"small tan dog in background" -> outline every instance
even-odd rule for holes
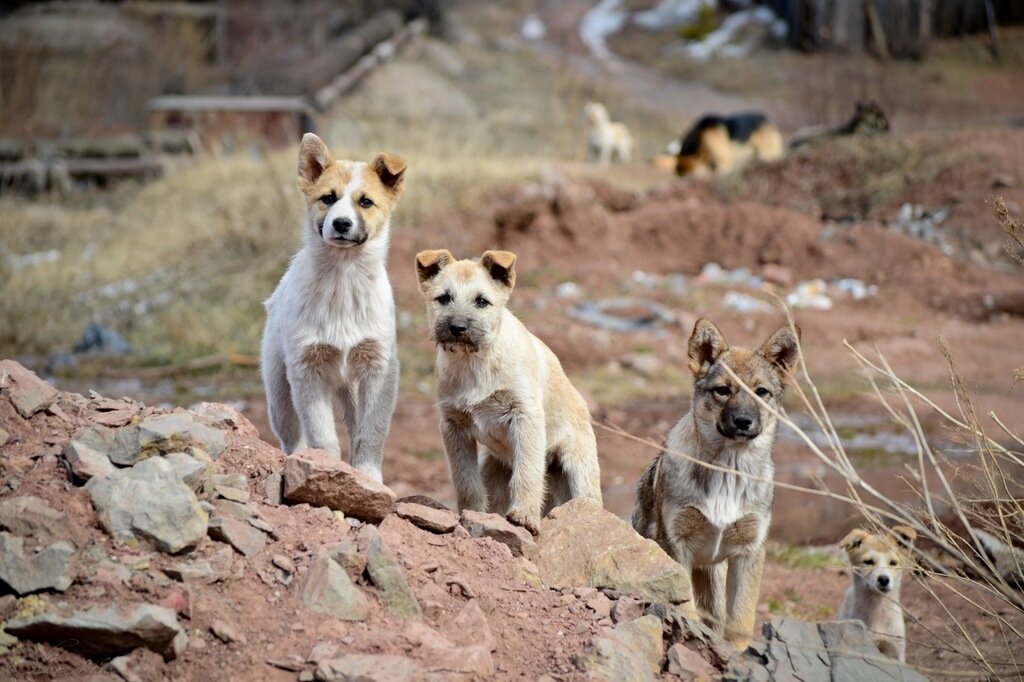
[[[691,572],[694,596],[699,615],[737,648],[744,649],[752,636],[774,495],[772,453],[784,390],[798,355],[798,329],[782,326],[756,350],[728,346],[720,330],[707,319],[699,319],[688,342],[689,366],[695,377],[691,410],[676,423],[666,438],[664,451],[648,466],[637,485],[637,495],[631,525],[640,535],[655,540],[666,552]],[[764,406],[728,374],[726,366],[764,402]]]
[[[584,113],[588,123],[587,142],[588,161],[606,166],[614,159],[624,163],[629,163],[632,157],[633,139],[628,129],[623,123],[611,121],[607,110],[601,103],[591,102],[584,106]]]
[[[901,579],[904,571],[912,567],[909,549],[916,538],[916,530],[906,526],[894,526],[891,534],[875,534],[863,529],[854,529],[841,541],[841,546],[847,553],[850,562],[852,583],[845,595],[839,614],[839,620],[862,620],[881,653],[905,663],[905,627],[900,598]]]
[[[448,250],[426,250],[416,255],[417,275],[425,298],[432,339],[437,346],[436,375],[442,435],[459,508],[497,513],[537,535],[541,516],[552,508],[577,497],[589,497],[601,503],[600,476],[596,442],[587,405],[565,375],[556,356],[505,307],[515,285],[515,255],[505,251],[486,251],[478,261],[456,260]]]

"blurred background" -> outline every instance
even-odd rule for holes
[[[417,491],[452,500],[433,408],[433,357],[412,265],[416,250],[444,247],[466,257],[497,246],[518,252],[520,275],[511,307],[560,357],[599,421],[655,443],[643,443],[599,429],[606,505],[628,515],[635,480],[690,399],[685,342],[698,316],[713,318],[733,344],[753,346],[786,321],[774,297],[786,299],[801,326],[808,367],[844,443],[865,476],[899,500],[917,495],[907,467],[919,453],[915,436],[888,418],[843,341],[871,356],[880,351],[901,376],[942,407],[956,409],[950,374],[961,376],[982,415],[994,410],[1015,429],[1023,428],[1024,302],[1019,218],[1024,200],[1024,3],[1008,0],[515,0],[498,2],[433,0],[22,2],[0,1],[0,357],[14,357],[62,387],[175,405],[215,399],[239,406],[271,441],[257,368],[263,305],[298,245],[302,205],[295,183],[296,144],[304,131],[318,132],[341,158],[367,159],[384,149],[409,159],[408,186],[394,219],[390,269],[399,308],[402,391],[388,446],[384,475],[400,495]],[[673,151],[701,115],[761,111],[780,128],[788,148],[783,159],[705,180],[675,177]],[[858,520],[855,510],[827,498],[780,490],[772,533],[779,546],[766,582],[774,609],[813,617],[832,598],[800,602],[801,564],[789,546],[834,542]],[[635,138],[631,161],[604,166],[588,163],[585,103],[599,101]],[[785,431],[776,452],[780,480],[807,486],[839,484],[793,432]],[[972,461],[971,449],[941,418],[924,414],[923,429],[955,466]],[[816,433],[793,398],[794,419]]]

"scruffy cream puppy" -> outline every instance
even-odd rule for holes
[[[554,507],[580,496],[602,501],[596,442],[587,405],[566,377],[556,356],[505,307],[515,285],[515,254],[503,251],[486,251],[478,261],[456,260],[448,250],[431,250],[417,253],[416,266],[420,287],[426,299],[431,336],[437,346],[436,370],[441,429],[459,509],[496,512],[537,534],[541,516]]]
[[[700,614],[734,646],[744,649],[752,636],[774,495],[772,454],[783,395],[798,354],[798,328],[781,327],[756,350],[728,346],[720,330],[707,319],[699,319],[688,342],[689,366],[695,377],[691,409],[673,427],[666,438],[664,451],[649,465],[639,480],[631,525],[640,535],[657,541],[666,552],[691,572],[695,601]],[[759,399],[748,393],[732,375],[742,381]]]
[[[589,160],[600,165],[608,165],[613,158],[624,163],[630,162],[633,148],[633,139],[627,128],[623,123],[611,121],[607,110],[601,103],[591,102],[584,106],[584,113],[588,123],[588,132],[587,139]]]
[[[912,566],[908,550],[916,538],[916,530],[906,526],[894,526],[891,534],[875,534],[863,529],[852,530],[841,543],[850,560],[852,583],[845,595],[839,614],[841,620],[861,620],[881,652],[890,657],[905,662],[905,628],[902,608],[900,604],[900,589],[903,572]]]
[[[335,423],[334,406],[339,405],[349,435],[349,457],[352,465],[380,482],[383,448],[395,404],[399,374],[393,292],[386,272],[390,219],[404,186],[405,160],[383,153],[370,162],[335,161],[322,139],[308,132],[303,138],[299,149],[298,185],[306,200],[306,214],[302,230],[303,247],[295,256],[273,295],[266,301],[267,319],[262,342],[261,367],[267,398],[270,425],[288,454],[309,446],[341,455]]]

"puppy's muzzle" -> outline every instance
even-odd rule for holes
[[[460,319],[451,318],[439,321],[435,327],[434,334],[436,344],[449,351],[458,349],[467,350],[472,352],[477,350],[478,345],[475,333],[468,321]]]
[[[739,438],[750,439],[756,438],[761,432],[760,419],[756,413],[745,411],[733,411],[723,415],[717,424],[719,433],[729,439],[735,439]]]
[[[332,220],[330,234],[328,237],[332,243],[345,247],[361,245],[367,241],[368,235],[349,218],[345,217],[339,217]]]
[[[877,587],[882,593],[889,592],[892,588],[892,583],[888,575],[883,574],[877,577],[876,581]]]

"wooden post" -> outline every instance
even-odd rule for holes
[[[890,56],[888,48],[886,36],[878,12],[876,4],[876,0],[866,0],[865,6],[868,22],[872,35],[874,46],[880,58],[885,61],[889,60]]]
[[[987,23],[991,41],[991,51],[996,62],[1001,62],[1001,52],[992,0],[984,0]]]

